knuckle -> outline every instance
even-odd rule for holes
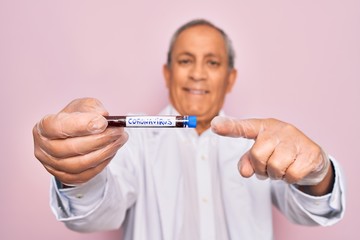
[[[252,148],[250,151],[250,158],[252,162],[255,166],[258,165],[262,166],[266,165],[267,159],[268,161],[268,156],[263,152],[261,148]]]
[[[117,148],[119,148],[123,146],[127,141],[128,139],[128,134],[126,133],[122,135],[116,142]]]
[[[276,175],[283,175],[283,171],[282,171],[280,163],[277,161],[271,161],[271,162],[267,164],[267,168],[269,172],[270,171]]]
[[[43,149],[40,147],[35,147],[34,150],[34,155],[45,167],[45,165],[49,167],[51,166],[56,167],[57,163],[56,159],[53,157]]]
[[[292,132],[298,131],[296,127],[293,125],[288,123],[284,123],[283,126],[284,131],[291,133]]]
[[[61,178],[62,180],[63,174],[60,173],[62,172],[59,172],[53,168],[46,164],[42,163],[44,167],[50,174],[54,176],[58,179],[60,180]]]
[[[274,118],[268,118],[265,120],[271,123],[277,123],[280,121]]]
[[[254,148],[251,148],[250,152],[251,158],[254,162],[254,160],[259,160],[261,157],[261,153],[258,149],[253,147]]]
[[[90,111],[94,109],[94,107],[101,106],[102,106],[101,102],[97,99],[88,97],[84,98],[78,98],[71,101],[62,111],[63,112],[68,112],[66,113],[73,112],[79,112]]]
[[[42,135],[42,134],[45,130],[46,129],[47,129],[53,125],[51,124],[53,121],[55,115],[49,115],[51,114],[44,116],[37,124],[37,128],[40,135]]]
[[[314,154],[315,156],[319,156],[322,155],[322,151],[319,145],[315,144],[312,144],[311,148],[310,146],[309,148],[310,152]]]
[[[303,177],[290,170],[289,169],[286,173],[285,178],[286,182],[289,182],[287,183],[291,184],[299,182],[302,178]]]
[[[81,105],[82,105],[81,108],[82,111],[95,111],[102,115],[108,115],[108,113],[105,109],[103,105],[98,99],[94,98],[84,98]]]
[[[269,118],[265,120],[271,125],[269,126],[282,126],[286,124],[286,123],[283,122],[275,118]]]
[[[36,123],[33,128],[32,131],[33,136],[34,138],[38,136],[40,133],[39,132],[39,128],[38,123]]]
[[[278,169],[274,169],[268,168],[267,171],[268,174],[271,179],[282,179],[284,175],[284,171],[282,171]]]
[[[43,152],[40,147],[35,147],[34,150],[34,155],[37,159],[41,161],[44,160],[44,156]]]
[[[85,105],[93,106],[100,105],[101,105],[100,101],[98,99],[94,98],[84,98],[83,101]]]

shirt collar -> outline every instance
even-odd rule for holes
[[[172,115],[176,116],[180,115],[178,111],[174,108],[172,104],[168,104],[160,113],[160,115]],[[210,128],[209,128],[201,134],[201,136],[205,136],[214,134],[211,130]],[[221,109],[218,115],[219,116],[225,116],[225,114],[223,110]],[[194,131],[196,130],[194,129],[193,129]]]

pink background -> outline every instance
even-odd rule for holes
[[[0,0],[0,62],[1,120],[0,229],[0,239],[119,239],[119,232],[80,234],[66,229],[63,224],[57,222],[50,210],[48,200],[49,175],[33,155],[32,127],[43,115],[57,112],[72,99],[87,96],[99,98],[113,115],[131,112],[144,112],[155,114],[166,105],[167,93],[162,77],[161,68],[164,62],[170,36],[179,25],[193,18],[204,17],[224,28],[232,38],[237,53],[236,66],[239,71],[238,81],[233,91],[228,97],[225,109],[228,114],[238,117],[274,117],[293,123],[320,144],[342,164],[346,176],[348,193],[346,216],[340,224],[326,228],[297,226],[290,223],[274,209],[276,239],[359,239],[358,221],[360,196],[356,181],[360,167],[359,155],[357,155],[360,118],[360,1],[305,0],[301,1],[197,1],[185,0],[176,2],[164,1],[50,1]]]

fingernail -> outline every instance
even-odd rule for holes
[[[214,126],[218,124],[223,121],[223,117],[217,116],[213,118],[211,122],[211,125]]]
[[[219,123],[223,122],[222,121],[222,118],[218,116],[216,116],[216,117],[212,119],[211,123],[211,127],[212,131],[215,131],[213,132],[217,133],[219,129],[218,128]]]
[[[106,121],[103,116],[100,116],[96,117],[89,122],[88,127],[89,131],[93,133],[98,133],[103,131],[105,126],[106,126]]]

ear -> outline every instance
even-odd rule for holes
[[[228,83],[226,91],[226,93],[232,92],[231,91],[236,81],[237,77],[237,71],[234,67],[230,72],[228,76],[227,83]]]
[[[167,88],[169,88],[170,84],[170,82],[171,70],[170,70],[168,65],[166,64],[164,64],[163,67],[163,74],[165,82]]]

